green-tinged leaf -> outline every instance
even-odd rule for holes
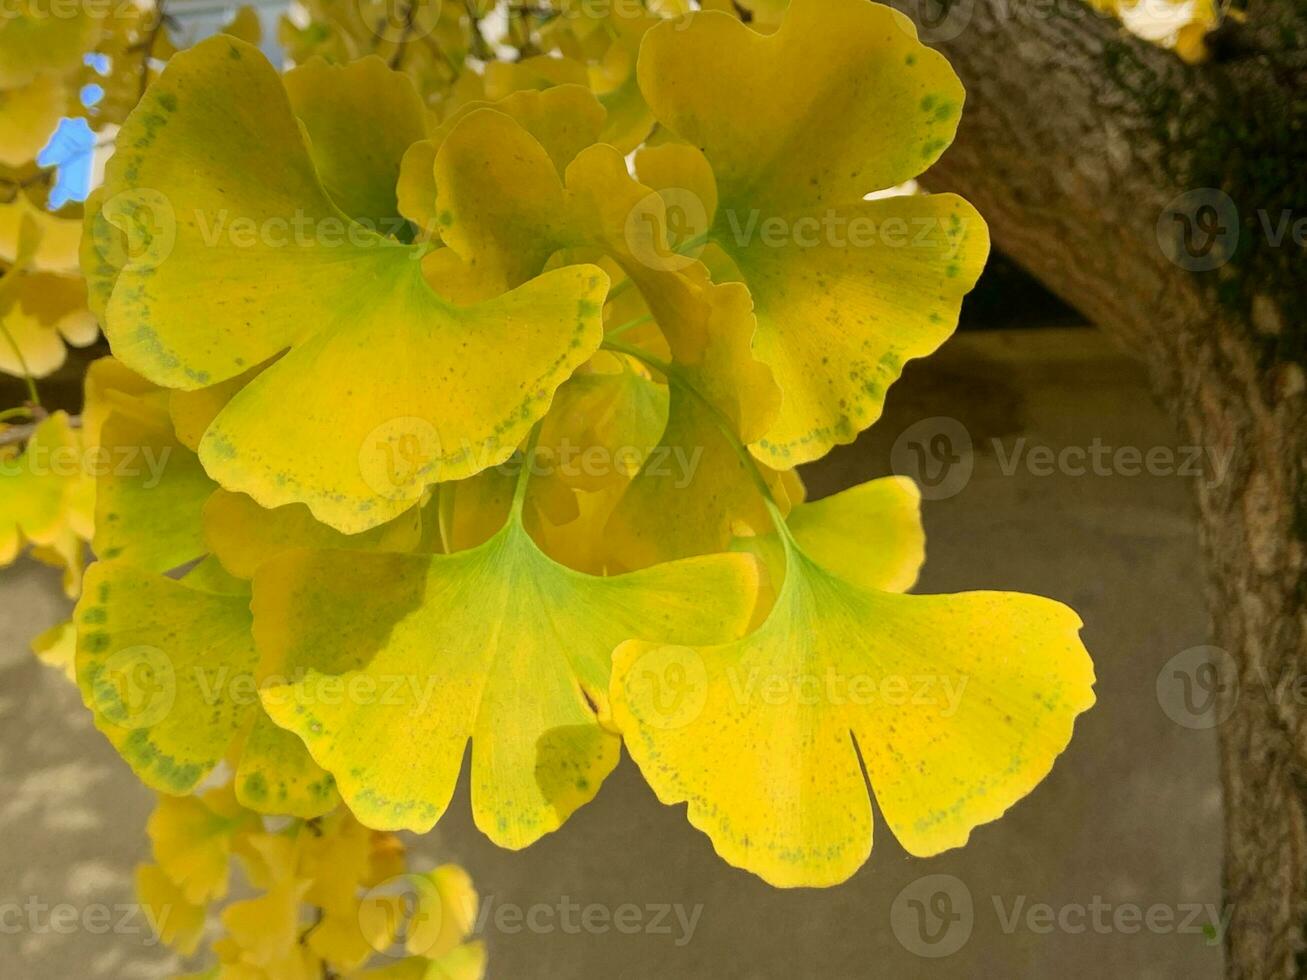
[[[909,854],[926,857],[965,843],[973,827],[995,819],[1038,785],[1069,741],[1075,717],[1093,704],[1093,666],[1078,637],[1079,618],[1064,605],[1036,596],[991,591],[920,597],[877,591],[838,577],[795,548],[788,549],[788,569],[772,611],[757,630],[742,640],[715,646],[624,644],[614,655],[613,714],[631,754],[663,803],[687,802],[689,821],[708,834],[721,857],[779,886],[829,886],[847,879],[867,859],[872,843],[872,813],[863,765],[889,827]]]
[[[727,555],[696,559],[611,578],[592,577],[560,566],[541,553],[516,518],[490,540],[470,551],[434,556],[296,552],[263,565],[255,579],[256,636],[269,670],[303,679],[263,689],[264,704],[274,721],[300,735],[318,763],[335,775],[343,797],[362,822],[378,828],[430,829],[447,807],[469,738],[472,748],[472,806],[477,826],[501,846],[522,847],[560,826],[574,810],[591,799],[618,759],[618,741],[602,727],[611,650],[629,637],[726,637],[738,634],[748,620],[756,582],[754,563]]]
[[[710,219],[710,238],[730,256],[754,298],[759,326],[753,350],[773,371],[784,396],[780,417],[754,447],[760,458],[779,469],[823,456],[833,445],[849,442],[880,415],[886,391],[909,359],[931,353],[955,328],[961,299],[977,279],[989,250],[985,223],[967,203],[951,195],[862,200],[867,193],[889,189],[914,177],[936,160],[953,138],[964,97],[961,85],[943,57],[919,43],[907,18],[887,7],[862,0],[794,0],[777,32],[764,36],[724,13],[706,12],[652,29],[641,49],[640,85],[659,122],[704,154],[715,175],[717,207]]]
[[[554,390],[599,344],[606,277],[595,267],[577,266],[551,272],[506,295],[469,307],[451,305],[426,286],[420,259],[429,246],[405,246],[359,226],[340,212],[324,191],[279,76],[256,49],[228,37],[216,37],[176,56],[125,124],[88,217],[82,262],[114,352],[127,365],[166,387],[190,390],[216,384],[291,349],[228,401],[207,429],[199,447],[206,469],[227,489],[248,493],[265,508],[304,502],[317,518],[345,532],[365,531],[406,511],[432,481],[459,478],[506,459],[547,407]]]

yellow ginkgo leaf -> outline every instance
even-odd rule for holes
[[[438,149],[459,122],[478,109],[490,108],[512,117],[539,142],[560,173],[582,149],[597,142],[605,117],[605,111],[589,89],[580,85],[566,84],[540,91],[531,90],[512,93],[496,102],[473,100],[460,106],[445,118],[430,137],[409,147],[402,161],[397,190],[400,211],[428,234],[437,233],[435,162]]]
[[[590,82],[607,113],[606,125],[601,137],[603,142],[615,147],[624,154],[632,152],[646,139],[655,123],[654,117],[641,91],[636,70],[641,43],[648,31],[662,20],[651,14],[628,11],[624,15],[610,17],[612,40],[603,54],[589,69]]]
[[[407,246],[363,228],[341,213],[323,190],[279,75],[255,48],[220,35],[174,57],[125,124],[88,214],[82,262],[116,357],[167,388],[195,389],[230,379],[287,347],[291,350],[235,395],[208,427],[199,449],[206,468],[225,488],[247,493],[266,508],[304,502],[317,518],[349,534],[376,526],[407,510],[433,481],[460,478],[506,459],[547,407],[554,389],[599,346],[606,277],[594,266],[555,270],[503,296],[468,308],[449,304],[426,286],[420,259],[429,246]]]
[[[491,101],[497,101],[515,92],[547,89],[558,86],[573,85],[588,87],[588,78],[585,66],[574,60],[537,55],[514,61],[494,61],[486,65],[485,78],[485,92]]]
[[[68,100],[67,88],[62,79],[45,74],[19,88],[9,89],[0,88],[0,164],[17,167],[35,158],[54,133]]]
[[[217,559],[210,555],[201,560],[182,576],[181,581],[191,588],[201,591],[224,595],[243,595],[248,597],[250,593],[250,583],[246,580],[237,579],[225,570]]]
[[[557,480],[577,490],[595,492],[631,479],[641,468],[660,441],[668,420],[669,390],[626,360],[609,357],[602,369],[577,375],[560,388],[542,424],[536,457],[542,457],[543,477]]]
[[[805,553],[820,565],[849,582],[868,589],[902,593],[913,587],[925,558],[925,538],[920,515],[920,492],[909,478],[893,476],[870,481],[814,502],[797,504],[785,518],[791,534]],[[767,572],[760,588],[759,610],[769,611],[775,596],[771,584],[783,581],[785,570],[784,544],[776,533],[737,538],[732,549],[754,554]]]
[[[77,674],[84,701],[91,710],[96,724],[147,786],[174,794],[190,792],[223,758],[231,742],[258,706],[254,682],[255,654],[250,634],[248,598],[197,591],[175,581],[134,567],[122,561],[98,561],[88,571],[85,593],[75,613],[78,630]]]
[[[736,453],[731,439],[747,442],[763,433],[774,418],[781,398],[769,370],[749,352],[755,326],[749,291],[739,283],[711,284],[702,266],[695,264],[678,273],[660,273],[662,289],[650,290],[651,308],[671,347],[674,361],[662,369],[672,382],[669,421],[661,443],[613,513],[608,526],[614,552],[630,568],[684,556],[725,550],[736,534],[768,528],[771,520],[755,482],[753,464]],[[768,473],[775,497],[783,500],[775,473]]]
[[[862,764],[890,829],[909,853],[924,857],[964,844],[973,828],[997,818],[1041,781],[1070,739],[1074,718],[1093,704],[1093,666],[1077,635],[1081,622],[1071,609],[1042,597],[992,591],[918,597],[868,589],[819,565],[787,538],[787,570],[773,609],[758,630],[741,640],[719,646],[660,646],[635,640],[615,652],[612,714],[635,761],[663,803],[688,802],[688,820],[708,835],[722,858],[779,886],[829,886],[845,880],[868,858],[872,841],[872,811]]]
[[[306,129],[312,161],[328,194],[339,209],[362,225],[384,234],[393,234],[398,230],[396,192],[400,161],[408,148],[428,135],[428,114],[409,76],[390,69],[380,57],[373,56],[342,66],[330,65],[317,57],[287,72],[282,78],[294,113]],[[360,139],[359,128],[363,120],[368,124],[369,137]]]
[[[478,941],[462,945],[430,963],[422,980],[482,980],[486,973],[487,963],[487,953],[484,943]]]
[[[42,662],[58,670],[75,683],[76,630],[74,623],[70,620],[58,624],[37,635],[31,642],[32,651]]]
[[[0,89],[25,85],[38,76],[61,75],[75,71],[80,66],[83,56],[92,48],[101,26],[104,9],[96,5],[72,5],[55,11],[44,0],[17,0],[0,19]]]
[[[202,507],[216,488],[195,455],[175,438],[165,402],[154,399],[134,411],[122,405],[121,399],[99,428],[97,450],[93,458],[96,478],[96,518],[92,548],[100,559],[119,559],[147,572],[166,572],[202,556],[206,550],[200,522]]]
[[[305,897],[310,904],[333,913],[342,914],[347,912],[357,920],[358,893],[370,874],[374,849],[374,832],[360,824],[346,808],[340,807],[319,822],[316,832],[302,834],[299,842],[298,871],[313,883]]]
[[[458,947],[436,960],[430,960],[424,957],[412,957],[382,966],[350,974],[348,980],[482,980],[486,973],[487,955],[483,942],[472,942]]]
[[[240,837],[256,827],[251,814],[237,806],[229,790],[221,788],[204,793],[202,797],[161,795],[147,825],[154,858],[167,878],[174,883],[188,903],[202,905],[225,896],[228,888],[229,862],[233,847]]]
[[[136,893],[151,927],[160,940],[184,956],[191,956],[198,947],[204,931],[206,915],[205,905],[188,902],[184,892],[158,865],[142,864],[137,867],[135,874]]]
[[[301,927],[301,900],[309,885],[306,881],[291,879],[274,884],[264,895],[230,904],[221,913],[221,921],[233,945],[239,952],[239,963],[266,970],[270,977],[283,977],[287,980],[305,977],[303,957],[307,950],[300,950],[299,938]]]
[[[420,877],[425,887],[417,889],[418,904],[406,926],[405,949],[409,954],[438,959],[449,953],[465,939],[472,930],[476,921],[479,898],[468,873],[457,865],[445,864]]]
[[[988,232],[976,211],[956,196],[904,196],[865,202],[864,195],[900,185],[934,162],[953,138],[964,94],[945,58],[919,43],[903,15],[867,0],[794,0],[777,32],[764,36],[722,12],[704,12],[650,30],[640,53],[640,86],[660,123],[703,152],[716,178],[717,209],[710,217],[709,238],[730,256],[753,296],[759,324],[753,350],[772,369],[785,398],[776,424],[753,447],[761,459],[780,469],[818,458],[836,444],[849,442],[880,415],[887,389],[908,359],[931,353],[954,329],[962,296],[973,286],[988,253]]]
[[[231,18],[222,28],[222,32],[254,45],[258,45],[262,39],[263,33],[257,10],[252,6],[244,5],[237,9]]]
[[[69,567],[70,572],[81,572],[81,544],[91,533],[90,495],[93,485],[86,475],[85,452],[79,435],[66,412],[56,412],[37,423],[25,447],[0,447],[0,565],[11,563],[28,543],[34,547],[36,556]],[[75,580],[66,582],[70,595],[75,595]]]
[[[478,827],[499,845],[519,849],[560,826],[573,811],[591,799],[618,759],[618,742],[601,724],[612,648],[630,637],[730,637],[747,623],[757,582],[753,562],[724,554],[609,578],[592,577],[557,564],[539,550],[521,524],[521,491],[510,520],[500,532],[473,550],[435,556],[297,552],[263,565],[254,581],[256,643],[270,669],[298,680],[261,691],[272,720],[300,735],[317,762],[336,776],[343,798],[362,822],[378,829],[430,830],[448,805],[469,738],[472,743],[472,812]]]
[[[0,203],[0,260],[13,263],[21,250],[21,235],[24,221],[34,222],[39,231],[39,241],[30,262],[30,270],[65,275],[79,275],[78,254],[82,233],[82,220],[67,211],[53,212],[46,209],[40,201],[34,200],[26,192],[20,192],[10,201]]]
[[[96,724],[145,784],[166,793],[189,793],[225,758],[236,750],[234,791],[240,803],[251,810],[310,818],[326,812],[339,803],[332,778],[316,765],[298,740],[270,722],[260,706],[257,691],[260,676],[252,638],[248,593],[189,573],[181,582],[118,561],[98,561],[90,570],[86,591],[75,615],[78,632],[77,675],[82,694]]]
[[[239,578],[250,579],[261,564],[280,553],[299,548],[389,551],[410,551],[418,544],[422,533],[420,512],[417,506],[390,522],[356,535],[347,535],[315,520],[303,504],[291,504],[265,511],[245,495],[216,490],[203,505],[203,536],[209,551],[218,558],[226,570]]]
[[[274,724],[260,707],[253,713],[249,731],[237,748],[239,756],[233,777],[235,793],[241,804],[256,812],[310,819],[321,816],[337,807],[340,801],[333,778],[313,762],[299,739]]]
[[[100,445],[100,433],[106,419],[113,413],[142,416],[153,420],[161,411],[166,412],[168,404],[168,393],[130,370],[111,356],[95,359],[87,368],[83,386],[82,433],[84,443],[89,449]]]
[[[281,882],[299,879],[304,881],[304,876],[299,873],[301,853],[309,835],[300,833],[255,832],[246,835],[236,840],[234,851],[251,886],[259,890],[268,890]]]
[[[374,956],[378,947],[373,945],[375,940],[383,950],[389,944],[384,936],[366,935],[360,927],[360,919],[356,912],[336,913],[327,912],[313,927],[307,938],[307,944],[314,954],[338,971],[350,975]]]
[[[6,276],[15,276],[11,303],[0,303],[0,317],[4,330],[3,340],[0,344],[0,372],[18,376],[46,377],[62,366],[66,357],[66,344],[83,347],[93,343],[98,336],[98,326],[87,308],[85,284],[77,277],[38,272],[32,273],[11,270]]]
[[[781,23],[788,8],[790,0],[739,0],[739,7],[747,11],[750,16],[749,23],[757,29],[764,31],[773,30]]]
[[[266,366],[258,365],[245,372],[211,386],[193,390],[171,390],[168,394],[169,413],[172,419],[174,431],[179,441],[192,451],[198,453],[201,440],[215,417],[243,387]]]

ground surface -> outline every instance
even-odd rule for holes
[[[473,830],[464,786],[439,829],[414,846],[434,863],[455,859],[469,868],[483,896],[491,978],[699,978],[1059,976],[1218,977],[1221,971],[1219,928],[1220,811],[1214,734],[1194,708],[1191,661],[1171,659],[1208,641],[1197,546],[1186,481],[1162,461],[1175,436],[1150,402],[1140,370],[1087,330],[961,335],[893,390],[886,418],[858,444],[841,450],[807,475],[814,497],[924,459],[938,498],[924,505],[930,553],[918,592],[997,588],[1041,593],[1068,602],[1080,612],[1098,671],[1098,705],[1078,723],[1074,740],[1045,783],[997,823],[977,830],[967,848],[925,861],[907,857],[881,822],[871,860],[847,885],[824,891],[778,891],[722,864],[677,808],[661,807],[628,760],[564,830],[522,853],[498,852]],[[0,575],[0,978],[158,978],[169,974],[169,957],[151,946],[138,915],[122,923],[133,865],[147,854],[143,826],[151,801],[91,725],[72,687],[25,652],[25,639],[66,612],[54,575],[25,563]],[[1097,447],[1156,450],[1150,475],[1135,475],[1130,453],[1115,460]],[[626,903],[641,909],[629,935],[599,925]],[[58,931],[33,902],[73,907],[77,922]],[[1046,476],[1044,447],[1074,450]],[[512,925],[535,906],[535,929]],[[941,472],[934,461],[956,454],[958,461]],[[98,907],[115,910],[104,927]]]

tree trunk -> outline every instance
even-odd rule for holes
[[[1198,478],[1196,486],[1216,643],[1231,655],[1238,677],[1223,679],[1229,714],[1220,726],[1226,818],[1225,899],[1233,911],[1225,952],[1232,977],[1289,977],[1307,971],[1307,699],[1300,688],[1307,665],[1307,374],[1307,249],[1291,225],[1307,218],[1307,1],[1253,3],[1244,22],[1228,21],[1212,38],[1213,59],[1195,67],[1127,33],[1076,0],[957,0],[941,8],[932,0],[892,0],[918,23],[923,39],[948,55],[969,91],[958,140],[927,178],[930,189],[959,190],[987,216],[996,246],[1148,362],[1158,395],[1174,413],[1183,440],[1233,458],[1224,479]]]

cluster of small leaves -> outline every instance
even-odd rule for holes
[[[168,463],[97,473],[92,565],[75,618],[75,676],[97,725],[144,781],[164,793],[190,794],[226,759],[240,806],[312,820],[341,803],[367,828],[429,830],[447,809],[470,740],[471,805],[478,828],[503,847],[529,846],[594,797],[625,746],[662,800],[681,803],[725,859],[779,885],[828,885],[847,879],[871,852],[871,788],[899,842],[919,856],[956,846],[1035,787],[1069,741],[1075,717],[1092,703],[1093,672],[1072,611],[1051,600],[1006,592],[909,596],[925,553],[916,490],[906,479],[880,479],[809,504],[797,469],[874,424],[906,361],[932,353],[950,334],[989,251],[984,221],[955,195],[883,195],[926,169],[951,142],[964,96],[955,74],[902,17],[867,0],[708,2],[417,3],[381,18],[367,4],[319,1],[281,33],[298,66],[282,73],[249,44],[224,34],[173,56],[122,126],[102,184],[87,203],[81,259],[89,303],[114,352],[91,370],[113,405],[93,427],[100,448]]]
[[[408,871],[405,844],[393,834],[366,829],[342,807],[314,820],[279,821],[276,826],[238,804],[228,784],[187,797],[161,796],[147,826],[154,862],[136,867],[137,894],[150,924],[162,940],[185,957],[193,956],[215,917],[222,930],[210,945],[217,962],[189,980],[321,980],[481,980],[486,955],[482,943],[466,941],[477,916],[478,897],[465,871],[448,864],[420,874]],[[233,863],[241,870],[247,897],[228,902]]]

